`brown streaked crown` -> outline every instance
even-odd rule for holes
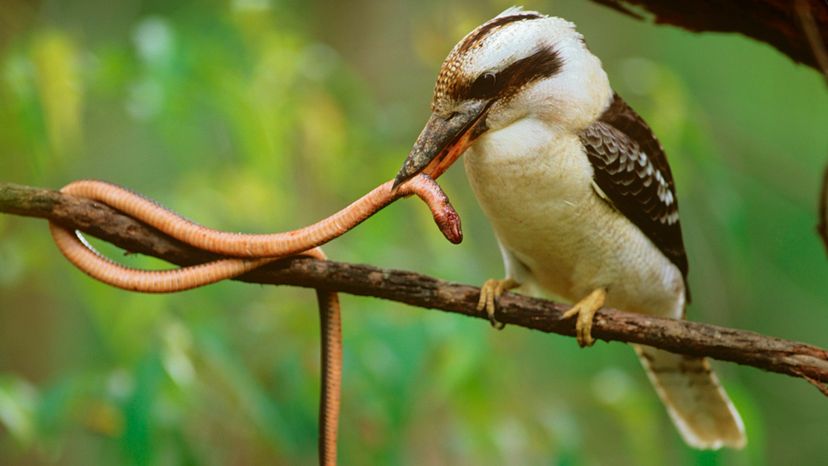
[[[480,26],[468,34],[458,45],[456,51],[459,53],[463,53],[481,44],[483,39],[496,29],[513,22],[526,20],[543,18],[544,16],[538,13],[530,12],[520,12],[515,14],[496,17]]]
[[[514,92],[534,80],[556,73],[560,68],[562,63],[559,54],[549,47],[542,47],[531,55],[516,61],[505,68],[495,73],[484,73],[479,76],[466,76],[463,72],[463,66],[468,59],[469,55],[479,49],[494,32],[511,23],[522,21],[545,18],[546,16],[533,12],[514,10],[514,13],[496,17],[475,29],[456,45],[442,65],[436,83],[432,105],[432,111],[444,108],[451,102],[456,102],[468,99],[477,99],[501,97]]]

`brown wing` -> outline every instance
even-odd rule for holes
[[[619,96],[615,94],[612,104],[596,122],[581,133],[580,137],[594,170],[594,181],[611,204],[631,221],[657,246],[659,250],[681,270],[686,282],[688,266],[679,220],[677,200],[671,171],[662,147],[648,126]]]

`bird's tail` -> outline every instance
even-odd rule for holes
[[[702,449],[717,449],[722,447],[741,448],[745,445],[746,439],[743,422],[738,412],[720,384],[707,359],[674,354],[647,346],[633,345],[648,376],[678,430],[686,443],[692,447]]]

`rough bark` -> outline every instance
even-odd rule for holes
[[[644,19],[649,15],[656,24],[668,24],[692,31],[736,32],[773,46],[796,62],[805,64],[819,70],[823,69],[818,62],[818,56],[808,39],[801,15],[797,8],[798,0],[704,0],[686,1],[664,0],[592,0],[639,19]],[[814,23],[819,31],[828,31],[828,2],[824,0],[802,0],[807,4]],[[822,42],[827,46],[826,39],[823,33]]]
[[[645,316],[605,308],[596,315],[592,333],[596,339],[644,344],[683,354],[706,356],[805,379],[828,395],[828,351],[812,345],[766,336],[751,332],[693,322]],[[253,283],[290,285],[336,291],[397,301],[419,307],[435,309],[485,319],[475,308],[479,294],[479,288],[440,280],[412,272],[360,265],[300,258],[283,260],[242,276],[238,280]],[[179,265],[191,265],[216,257],[171,239],[151,228],[100,203],[64,195],[56,191],[11,184],[0,183],[0,212],[50,219],[66,226],[86,232],[130,251],[158,257]],[[561,318],[568,306],[511,293],[501,297],[497,319],[504,323],[574,337],[574,320]]]

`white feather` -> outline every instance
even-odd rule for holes
[[[683,317],[686,294],[682,273],[635,224],[608,204],[606,196],[594,183],[593,169],[577,134],[596,121],[614,96],[600,61],[587,49],[572,23],[551,16],[538,19],[511,22],[493,30],[473,47],[455,48],[447,61],[464,79],[473,79],[485,72],[496,72],[546,46],[557,52],[563,61],[559,73],[530,83],[508,98],[493,102],[486,119],[487,130],[467,151],[463,160],[470,183],[498,238],[508,276],[532,289],[576,303],[597,288],[607,288],[606,305],[628,311],[677,318]],[[744,428],[740,417],[713,374],[700,369],[694,373],[681,373],[681,357],[658,351],[641,360],[681,434],[692,447],[715,448],[724,445],[738,447],[744,444]],[[646,172],[655,174],[659,198],[668,205],[675,201],[661,172],[647,162]],[[672,224],[679,220],[675,211],[662,221]],[[518,14],[524,10],[512,8],[502,12],[501,16]],[[697,359],[690,362],[700,368],[705,362]],[[643,156],[628,163],[642,163]],[[661,366],[649,366],[651,359]]]

